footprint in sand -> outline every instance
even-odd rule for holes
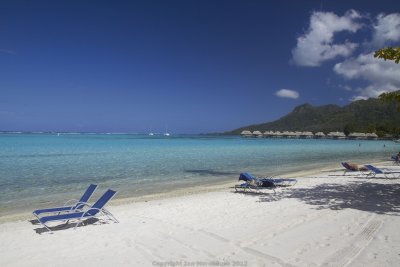
[[[124,240],[127,247],[132,247],[132,243],[130,239],[126,239]]]
[[[325,236],[321,239],[326,240],[331,240],[332,237],[330,236]]]
[[[350,236],[354,236],[354,233],[350,232],[346,232],[342,234],[344,235],[342,236],[348,236],[346,237]]]
[[[329,243],[322,243],[318,245],[320,248],[323,248],[331,246],[331,244]]]
[[[303,248],[295,250],[295,252],[297,255],[301,255],[308,251],[306,248]]]

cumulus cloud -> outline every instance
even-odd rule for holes
[[[350,10],[340,17],[331,12],[315,12],[311,15],[309,28],[307,32],[298,38],[296,47],[292,50],[293,62],[298,65],[303,66],[319,66],[323,62],[334,58],[338,56],[342,56],[346,57],[350,55],[358,45],[347,41],[341,44],[335,44],[333,38],[335,33],[344,31],[355,32],[363,26],[356,21],[362,17],[356,10]]]
[[[388,83],[376,83],[368,85],[364,88],[357,88],[356,90],[358,94],[354,95],[350,98],[350,101],[363,100],[365,100],[372,97],[372,98],[376,98],[381,94],[385,92],[390,92],[398,90],[399,88],[392,84]]]
[[[355,93],[351,99],[352,101],[362,99],[366,99],[372,97],[378,97],[381,93],[393,91],[400,89],[400,64],[395,64],[392,60],[385,61],[381,59],[374,58],[372,51],[387,46],[398,46],[400,41],[400,13],[380,14],[375,17],[365,29],[370,30],[371,35],[371,39],[364,42],[364,45],[360,47],[365,50],[358,55],[349,58],[359,45],[348,41],[338,43],[334,41],[335,34],[340,32],[355,33],[361,28],[366,25],[360,23],[364,17],[354,10],[349,10],[341,17],[331,12],[315,12],[311,14],[309,28],[303,35],[298,38],[296,47],[292,50],[293,62],[298,65],[303,66],[320,66],[323,62],[340,56],[345,57],[341,62],[336,64],[333,69],[336,74],[349,81],[355,81],[366,85],[363,87],[356,87],[345,84],[338,87]]]
[[[376,23],[374,23],[373,27],[373,31],[372,44],[377,47],[381,47],[391,43],[391,42],[395,42],[400,40],[400,13],[394,13],[387,15],[383,14],[379,14],[376,19]]]
[[[278,97],[287,98],[297,99],[299,97],[299,93],[296,91],[288,89],[281,89],[277,91],[276,94]]]
[[[372,82],[388,82],[393,83],[400,84],[400,65],[395,63],[392,61],[386,61],[378,58],[374,58],[373,53],[367,54],[361,54],[357,57],[348,59],[340,63],[337,63],[334,67],[334,71],[338,74],[343,76],[348,79],[353,79],[360,78]]]
[[[360,88],[356,89],[357,95],[353,96],[351,100],[356,100],[379,96],[382,92],[388,92],[398,90],[400,87],[400,64],[397,64],[392,61],[386,61],[379,59],[373,57],[373,52],[368,54],[361,54],[357,57],[348,59],[340,63],[337,63],[334,67],[334,72],[348,80],[359,80],[366,81],[370,84],[364,88]]]

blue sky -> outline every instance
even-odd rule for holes
[[[400,88],[400,68],[397,64],[373,58],[371,53],[382,46],[400,46],[400,1],[311,1],[194,1],[0,1],[0,130],[19,131],[123,132],[141,133],[168,131],[172,133],[201,133],[226,131],[250,124],[275,120],[288,113],[296,106],[303,103],[317,105],[332,104],[345,105],[354,100],[377,96],[382,92]]]

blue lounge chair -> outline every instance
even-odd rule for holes
[[[43,209],[40,209],[33,211],[33,215],[35,215],[39,219],[39,215],[45,213],[68,212],[82,209],[87,202],[88,202],[90,198],[93,194],[97,187],[97,185],[91,184],[79,200],[72,199],[67,201],[63,206],[59,207]]]
[[[400,178],[400,171],[396,171],[388,169],[380,169],[372,165],[365,165],[367,168],[371,170],[372,176],[373,177],[374,177],[379,174],[381,174],[385,176],[385,178]]]
[[[391,159],[393,163],[393,165],[400,165],[400,159],[397,155],[393,155],[392,154]]]
[[[103,215],[117,223],[118,221],[111,213],[103,207],[115,196],[117,192],[109,189],[91,206],[87,204],[84,204],[86,209],[81,211],[75,211],[67,213],[48,216],[43,217],[39,218],[39,222],[48,230],[51,232],[50,227],[45,223],[56,221],[66,221],[66,225],[71,220],[77,220],[76,224],[74,228],[75,230],[81,222],[85,219]]]
[[[266,189],[270,189],[274,191],[275,193],[275,186],[273,182],[271,181],[264,181],[266,182],[261,181],[253,175],[251,173],[245,172],[246,173],[241,173],[239,176],[239,181],[244,181],[245,183],[239,185],[235,185],[235,188],[234,186],[236,192],[253,192],[253,191],[257,192],[261,192],[261,190]]]
[[[235,191],[247,192],[248,191],[254,191],[259,192],[264,189],[272,189],[275,193],[275,188],[278,187],[291,186],[297,183],[297,179],[287,179],[267,177],[265,178],[258,178],[253,175],[253,174],[246,172],[245,173],[241,173],[239,177],[239,181],[244,181],[245,183],[239,185],[235,185]]]

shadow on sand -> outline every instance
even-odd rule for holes
[[[108,222],[106,221],[100,220],[96,218],[88,218],[88,219],[81,221],[81,222],[78,226],[78,228],[90,225],[99,224],[108,224]],[[50,228],[52,232],[74,228],[76,225],[75,221],[71,223],[64,223],[54,226],[48,228]],[[44,227],[40,227],[33,230],[38,234],[46,233],[51,233],[49,230]],[[34,225],[41,225],[37,219],[33,219],[35,220],[30,220],[28,221]]]
[[[203,176],[220,176],[233,175],[237,174],[235,172],[219,171],[217,171],[209,169],[187,169],[189,170],[185,170],[185,172],[190,173],[197,174]]]
[[[400,216],[400,184],[382,184],[374,182],[362,181],[358,181],[345,184],[323,184],[310,188],[289,188],[272,195],[257,195],[260,202],[269,202],[278,201],[285,198],[297,199],[300,201],[313,206],[317,209],[329,209],[334,210],[353,209],[381,214]],[[257,196],[254,194],[249,194],[249,196]]]

